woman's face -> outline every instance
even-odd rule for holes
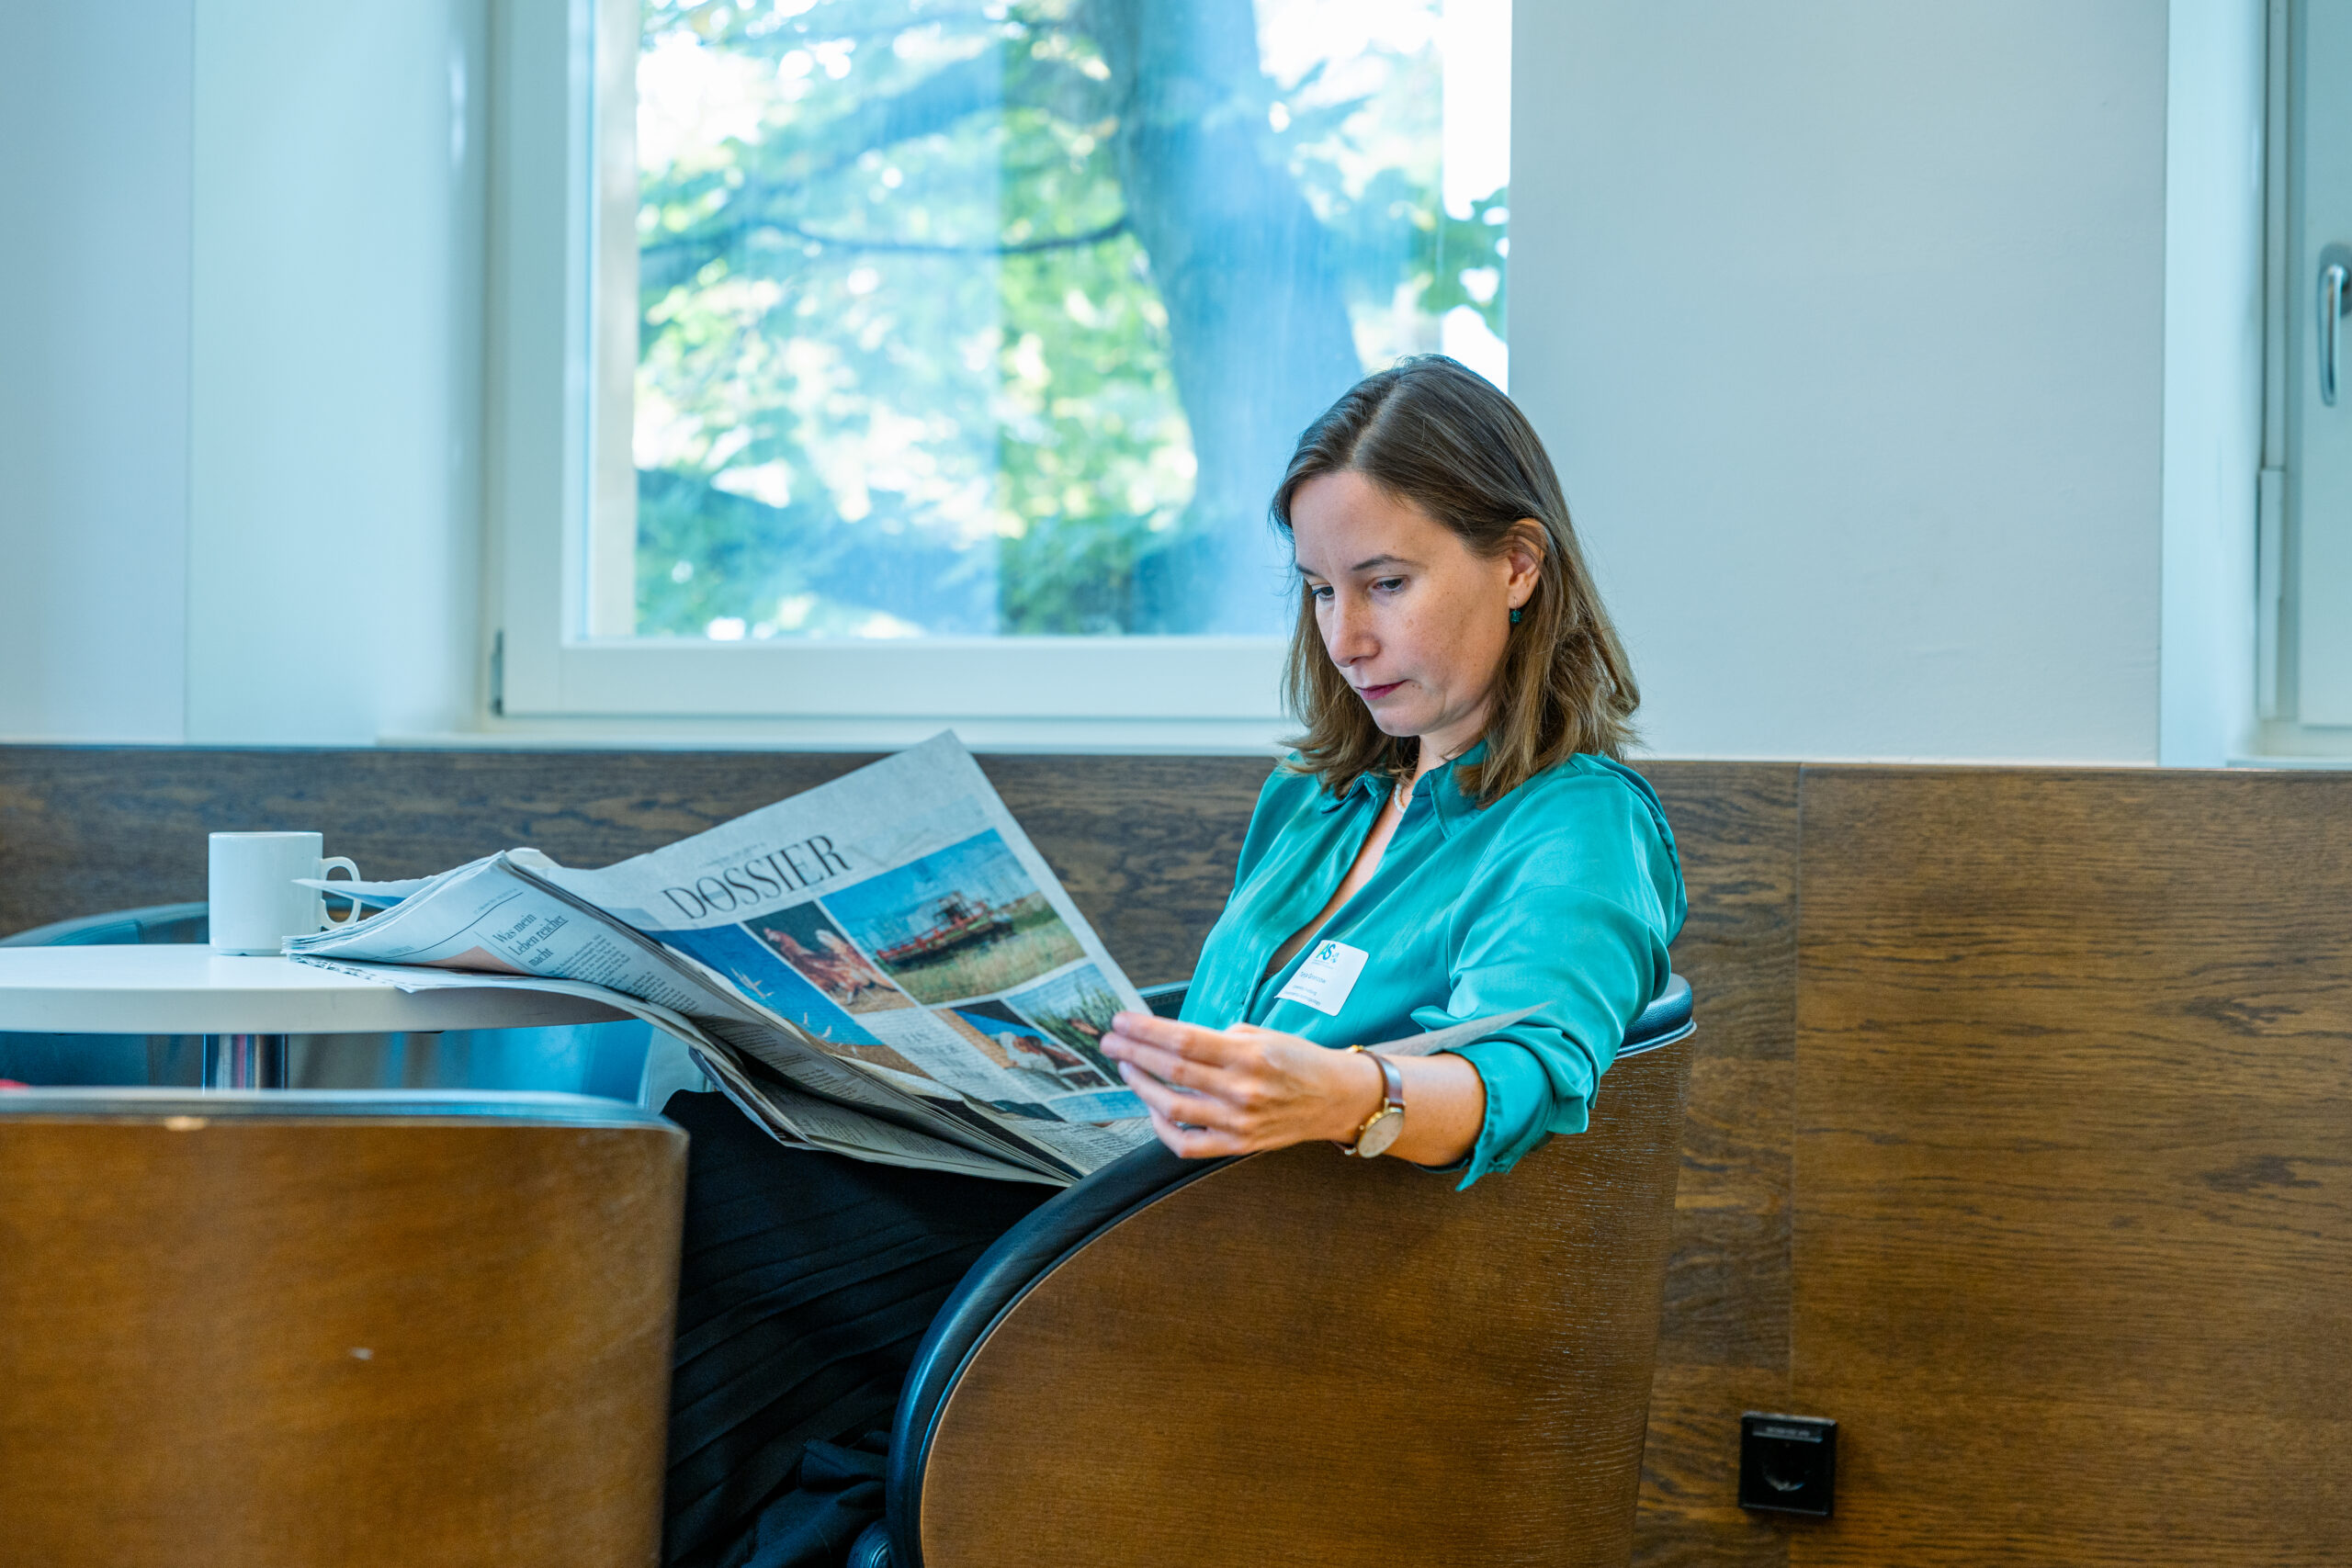
[[[1328,653],[1387,735],[1423,738],[1425,763],[1465,750],[1482,733],[1493,687],[1510,633],[1510,611],[1524,604],[1535,588],[1539,561],[1533,541],[1490,560],[1474,554],[1455,534],[1413,504],[1388,495],[1360,473],[1343,469],[1307,480],[1294,496],[1291,510],[1295,554]]]

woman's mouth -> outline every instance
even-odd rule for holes
[[[1383,684],[1357,687],[1360,696],[1368,703],[1376,702],[1397,691],[1404,682],[1399,681]]]

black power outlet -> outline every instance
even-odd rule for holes
[[[1829,1419],[1773,1414],[1747,1413],[1742,1417],[1738,1504],[1742,1508],[1826,1517],[1834,1511],[1837,1423]]]

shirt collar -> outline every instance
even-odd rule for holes
[[[1476,811],[1476,804],[1461,785],[1461,769],[1477,763],[1488,750],[1483,738],[1464,752],[1436,769],[1425,784],[1430,795],[1433,809],[1442,833],[1448,837]]]
[[[1428,795],[1442,833],[1448,836],[1476,809],[1476,803],[1460,787],[1458,769],[1481,760],[1488,748],[1483,738],[1464,753],[1442,765],[1416,787],[1416,795]],[[1376,797],[1393,787],[1385,776],[1369,772],[1358,776],[1344,792],[1322,796],[1321,810],[1328,814],[1362,795]]]
[[[1325,815],[1334,811],[1361,795],[1375,793],[1385,786],[1385,781],[1376,774],[1368,772],[1360,775],[1344,789],[1336,793],[1324,792],[1319,798],[1319,808]]]

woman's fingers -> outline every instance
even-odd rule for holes
[[[1120,1012],[1114,1017],[1114,1033],[1212,1066],[1227,1066],[1249,1049],[1246,1043],[1234,1038],[1230,1033],[1145,1014]]]
[[[1182,1054],[1128,1036],[1114,1033],[1104,1038],[1105,1050],[1114,1059],[1131,1064],[1164,1082],[1193,1089],[1213,1089],[1221,1076],[1221,1070],[1203,1064]],[[1112,1049],[1113,1042],[1119,1043],[1120,1049]]]
[[[1182,1092],[1168,1087],[1131,1064],[1122,1064],[1120,1076],[1153,1112],[1167,1116],[1170,1121],[1203,1126],[1229,1127],[1233,1117],[1232,1108],[1214,1096]]]
[[[1122,1063],[1119,1069],[1121,1078],[1144,1102],[1148,1112],[1156,1116],[1168,1116],[1172,1119],[1176,1092],[1131,1064]]]
[[[1218,1129],[1182,1126],[1157,1110],[1149,1112],[1154,1134],[1165,1146],[1181,1157],[1207,1158],[1249,1152],[1244,1145],[1231,1134]]]
[[[1180,1151],[1239,1153],[1336,1134],[1341,1111],[1361,1098],[1339,1055],[1299,1037],[1242,1025],[1218,1032],[1122,1012],[1102,1042],[1105,1054],[1119,1064],[1122,1078],[1155,1115],[1167,1122],[1217,1134],[1220,1141],[1211,1147],[1169,1143]],[[1376,1081],[1378,1069],[1367,1066],[1357,1068]]]

